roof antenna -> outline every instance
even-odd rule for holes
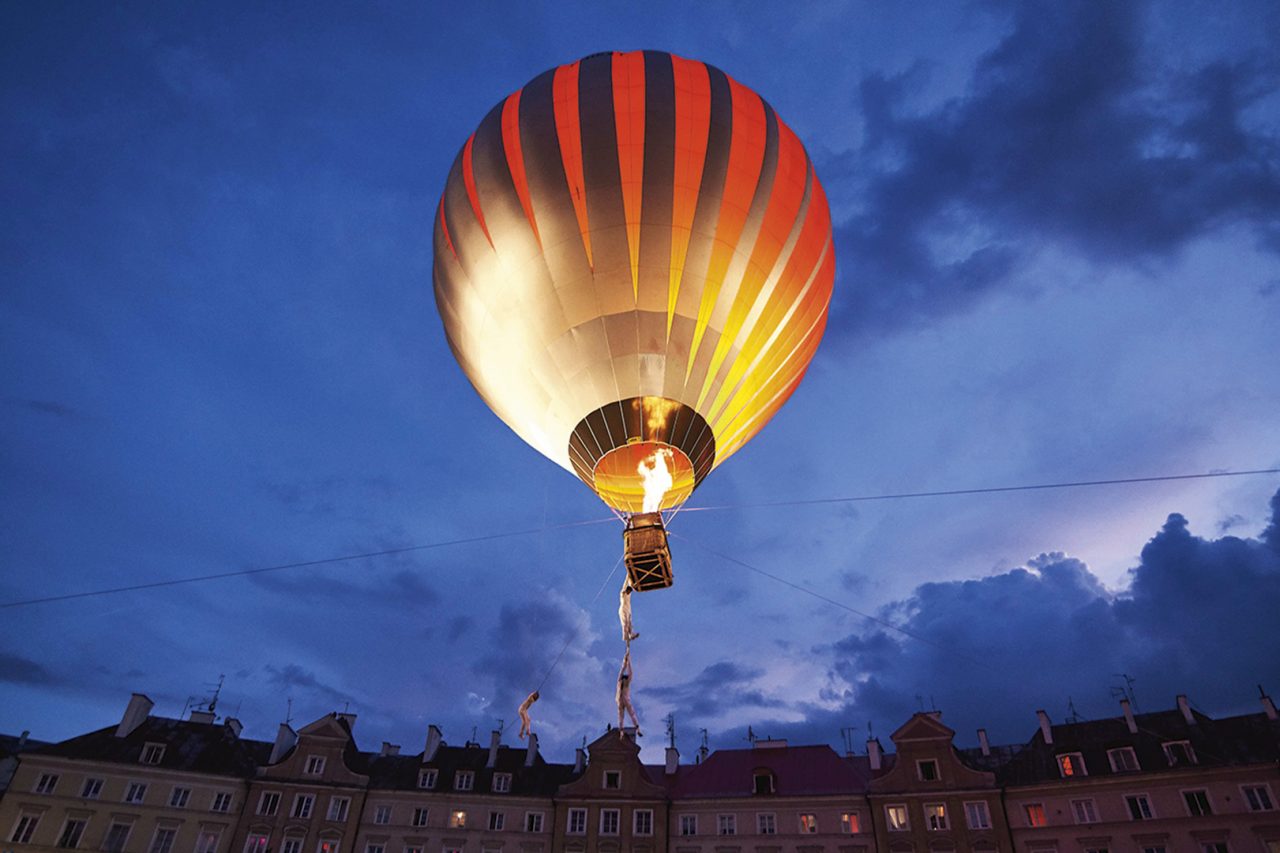
[[[1113,673],[1112,678],[1120,679],[1124,682],[1123,685],[1111,685],[1110,692],[1113,699],[1127,699],[1135,712],[1139,711],[1139,708],[1134,689],[1135,679],[1126,673]]]
[[[1067,714],[1067,722],[1072,723],[1078,723],[1082,721],[1082,719],[1077,711],[1071,696],[1068,697]]]
[[[675,719],[673,713],[669,713],[664,721],[666,724],[666,730],[669,740],[669,747],[673,749],[676,747],[676,736]]]
[[[925,708],[922,694],[914,694],[919,707],[919,710],[922,714],[925,710]]]
[[[291,725],[292,717],[292,701],[291,697],[287,697],[287,709],[285,723],[287,725]]]
[[[854,741],[854,734],[856,727],[850,726],[840,728],[846,756],[855,754]]]
[[[215,712],[220,693],[225,681],[225,674],[220,674],[219,679],[212,697],[208,703],[208,710],[211,714]]]

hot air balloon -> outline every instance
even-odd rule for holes
[[[574,474],[628,522],[628,567],[635,589],[670,585],[670,566],[661,512],[684,503],[706,476],[750,440],[786,401],[801,380],[823,334],[835,271],[828,201],[799,138],[760,96],[713,66],[658,51],[601,53],[546,71],[496,105],[466,141],[452,166],[434,222],[434,287],[448,342],[467,377],[491,409],[532,447]]]

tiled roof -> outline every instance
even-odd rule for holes
[[[415,755],[366,755],[371,789],[418,790],[418,777],[420,769],[431,768],[439,771],[435,791],[452,790],[454,773],[459,770],[475,771],[474,792],[485,793],[491,791],[491,780],[494,773],[510,773],[512,777],[511,795],[552,796],[559,786],[577,777],[571,765],[547,763],[539,753],[531,767],[524,767],[527,752],[525,748],[500,746],[495,768],[486,768],[489,748],[476,745],[456,747],[441,744],[431,762],[423,764],[421,752]]]
[[[775,790],[771,796],[846,794],[863,794],[871,774],[865,756],[841,757],[828,745],[758,749],[717,750],[700,764],[681,767],[673,779],[666,778],[661,765],[648,769],[654,782],[667,785],[672,799],[712,797],[744,797],[753,795],[754,771],[763,768],[774,772]]]
[[[29,755],[44,755],[104,762],[138,765],[145,743],[162,743],[167,747],[157,767],[215,774],[246,777],[252,776],[257,765],[265,764],[271,749],[271,743],[238,738],[228,726],[222,724],[193,722],[160,717],[148,717],[128,736],[121,738],[115,736],[115,725],[29,751]]]

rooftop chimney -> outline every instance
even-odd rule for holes
[[[1185,694],[1179,694],[1176,699],[1178,707],[1185,721],[1189,725],[1195,725],[1196,721]]]
[[[1037,715],[1041,732],[1046,745],[1053,745],[1052,729],[1050,721],[1046,711],[1042,710],[1037,710]]]
[[[1263,692],[1260,685],[1260,700],[1264,711],[1268,719],[1273,721],[1278,719],[1276,706],[1271,698]]]
[[[872,770],[880,770],[882,765],[882,748],[880,742],[875,738],[869,738],[867,744],[868,756],[870,760],[870,766]]]
[[[349,729],[353,731],[357,716],[356,714],[348,712],[335,712],[334,715],[337,719],[344,721]]]
[[[1130,734],[1137,734],[1138,728],[1132,709],[1131,704],[1128,698],[1122,698],[1120,701],[1122,711],[1128,730]]]
[[[985,728],[978,728],[977,734],[982,755],[987,756],[991,756],[990,747],[987,733]]]
[[[440,729],[436,725],[432,724],[428,726],[428,732],[423,757],[423,763],[432,761],[435,757],[442,742],[442,734]]]
[[[381,747],[380,754],[382,756],[394,756],[399,754],[400,750],[400,745],[391,743],[383,740]]]
[[[580,747],[575,749],[575,755],[574,774],[580,774],[585,770],[586,762],[586,751]]]
[[[268,760],[268,764],[277,764],[297,742],[297,733],[286,723],[281,723]]]
[[[17,742],[17,750],[20,751],[26,744],[29,738],[30,732],[29,730],[23,730]]]
[[[526,767],[533,767],[538,754],[538,741],[536,733],[529,733],[528,745],[524,765]]]
[[[665,771],[666,775],[673,775],[677,772],[679,764],[679,754],[677,749],[673,746],[666,747],[665,756],[666,760],[665,765]]]
[[[189,718],[191,722],[207,724],[214,724],[216,717],[215,713],[207,710],[191,710]]]
[[[115,732],[115,736],[119,738],[126,737],[138,728],[147,718],[154,704],[146,695],[138,693],[133,693],[122,718]]]
[[[486,767],[491,769],[496,766],[501,738],[501,732],[497,730],[493,730],[491,734],[491,740],[488,753]]]
[[[224,720],[225,725],[232,733],[237,738],[239,738],[243,727],[241,721],[233,717],[229,717]]]

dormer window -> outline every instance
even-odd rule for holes
[[[317,755],[308,755],[304,765],[304,774],[314,776],[318,776],[323,774],[325,766],[325,757]]]
[[[471,791],[474,786],[474,771],[456,771],[454,778],[454,789],[458,791]]]
[[[491,788],[494,793],[508,793],[511,789],[511,783],[512,777],[510,773],[495,773],[492,778]]]
[[[607,790],[618,790],[621,786],[621,772],[616,770],[605,770],[603,780],[603,787]]]
[[[932,759],[920,760],[916,761],[918,780],[928,782],[938,781],[940,777],[937,760]]]
[[[1170,767],[1190,766],[1197,763],[1194,751],[1189,741],[1181,741],[1163,743],[1163,749],[1167,760]]]
[[[436,786],[437,776],[437,770],[433,768],[431,769],[421,769],[418,776],[418,788],[423,789],[432,789]]]
[[[756,770],[753,774],[753,792],[758,795],[774,793],[776,789],[775,784],[775,778],[773,772],[768,770]]]
[[[1066,753],[1057,756],[1057,761],[1060,771],[1060,775],[1064,778],[1087,775],[1082,755],[1079,753]]]
[[[140,763],[150,765],[159,765],[163,759],[166,748],[164,744],[158,743],[146,743],[143,748],[140,758]]]
[[[1132,772],[1140,769],[1136,753],[1132,747],[1124,747],[1108,750],[1108,758],[1113,772]]]

